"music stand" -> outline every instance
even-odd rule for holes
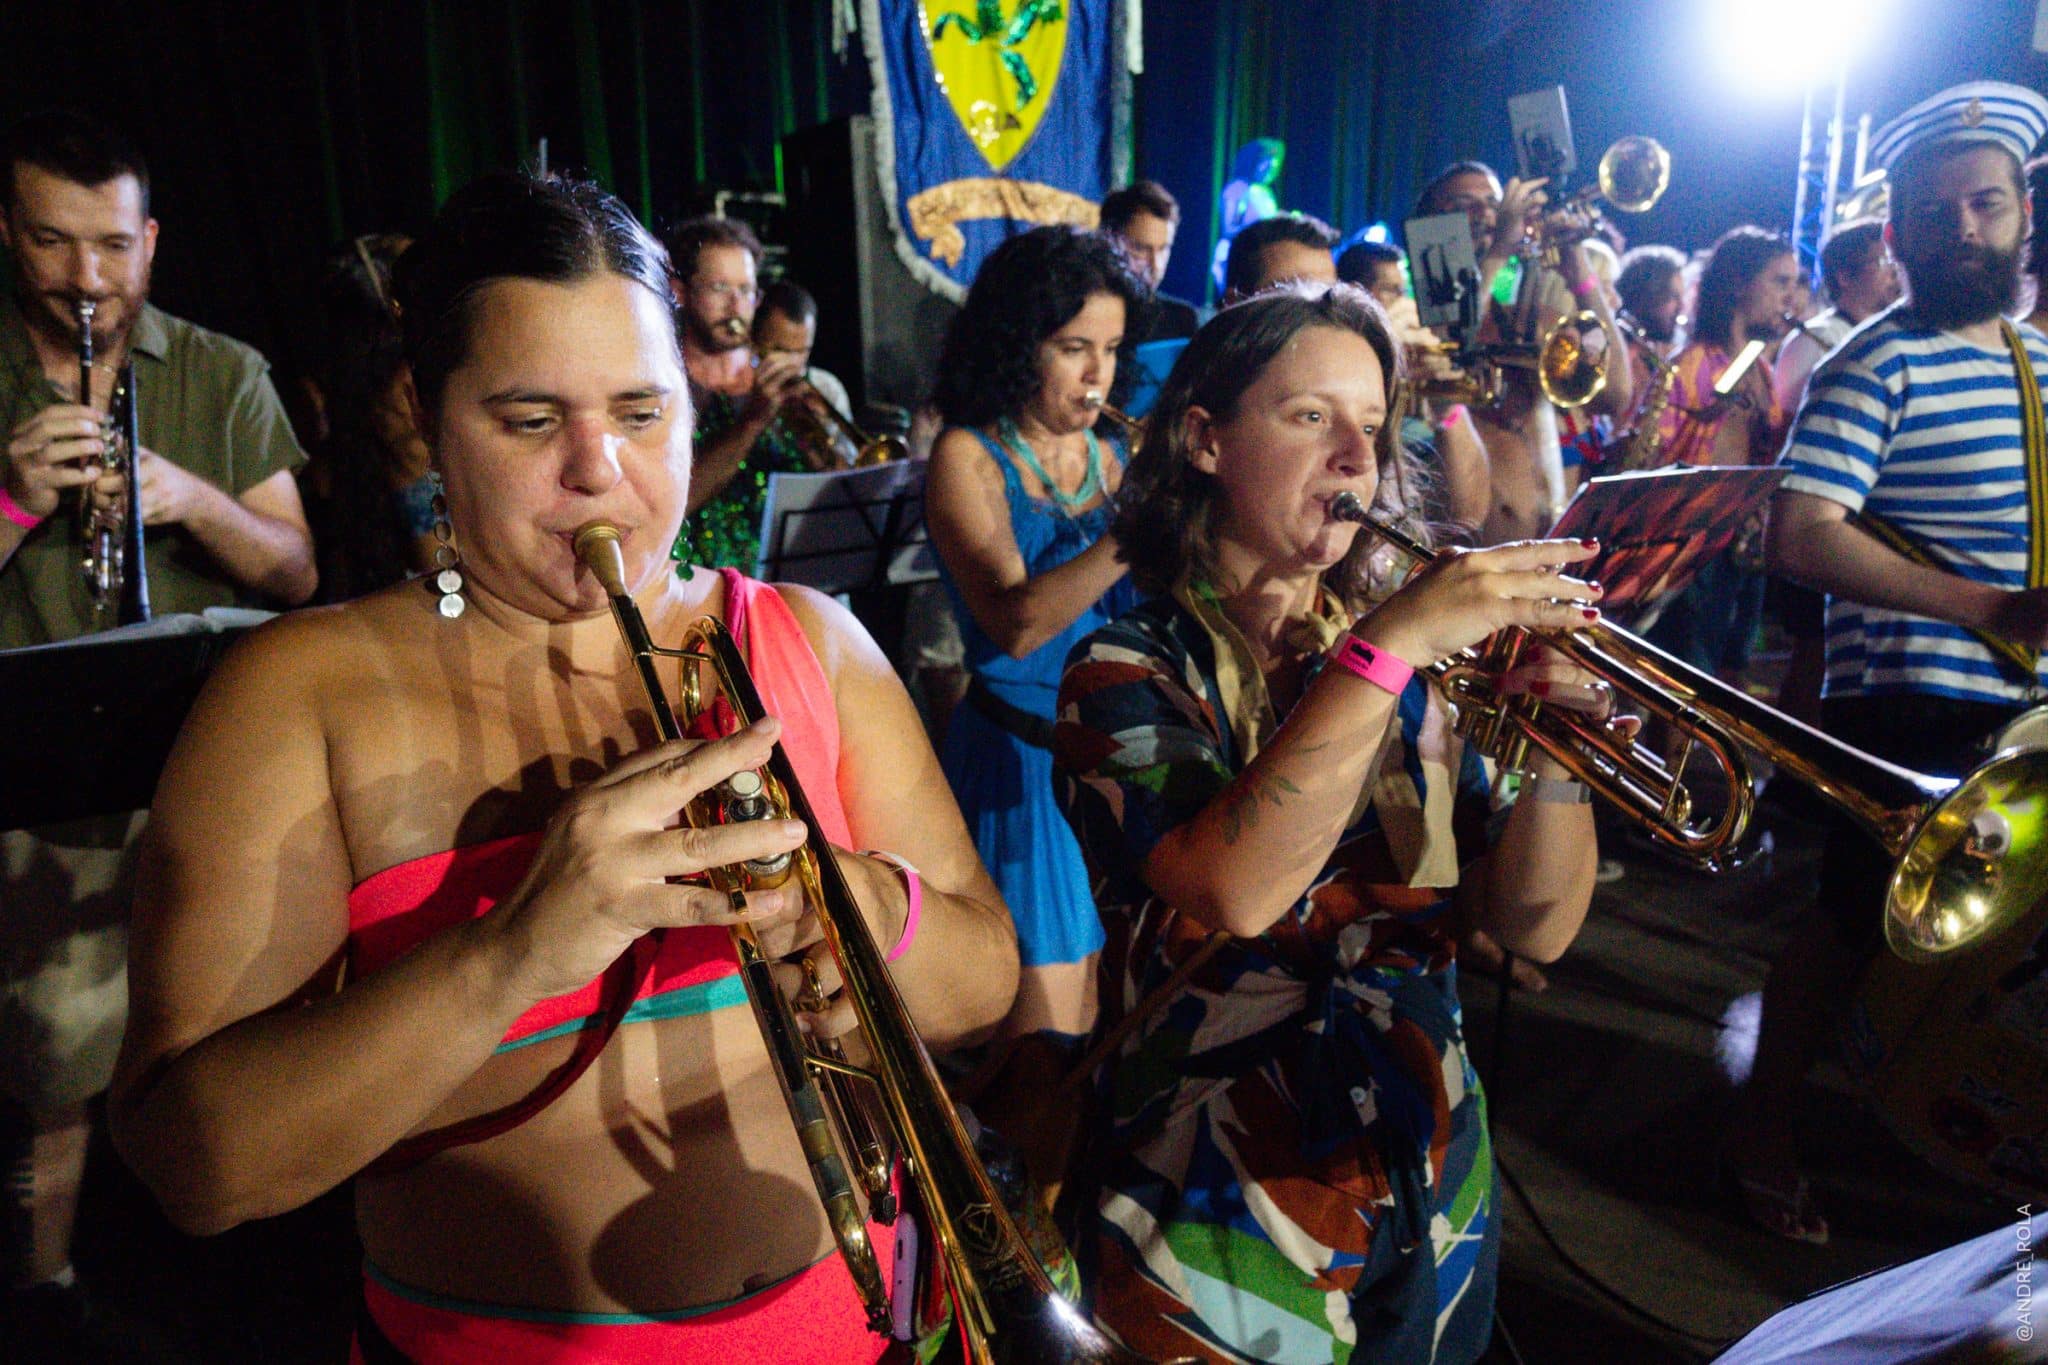
[[[202,615],[175,615],[57,643],[0,651],[0,706],[17,721],[0,732],[0,829],[26,828],[94,815],[122,813],[148,807],[170,748],[207,673],[232,641],[270,613],[233,609],[212,609]]]
[[[800,583],[823,592],[846,595],[856,613],[892,658],[900,638],[908,586],[937,579],[937,566],[926,535],[923,511],[925,464],[920,461],[896,461],[867,468],[819,473],[777,473],[769,478],[763,510],[757,576],[767,580]]]
[[[1724,551],[1773,495],[1785,471],[1773,466],[1672,467],[1596,476],[1578,491],[1549,534],[1562,539],[1597,538],[1602,545],[1595,559],[1572,566],[1572,576],[1599,581],[1605,587],[1600,606],[1605,614],[1639,619],[1687,586],[1708,562]]]

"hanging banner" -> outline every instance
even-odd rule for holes
[[[898,254],[918,278],[944,296],[959,300],[985,257],[1005,238],[1040,224],[1096,225],[1099,202],[1121,171],[1114,130],[1127,125],[1129,81],[1121,0],[863,0],[862,24],[872,72],[879,174]]]

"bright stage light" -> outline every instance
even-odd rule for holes
[[[1833,80],[1836,74],[1873,50],[1879,37],[1891,27],[1897,0],[1710,0],[1702,15],[1709,44],[1726,82],[1745,93],[1765,98],[1789,96]]]

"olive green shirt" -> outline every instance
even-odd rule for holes
[[[294,470],[305,462],[261,355],[251,347],[145,305],[133,331],[130,353],[136,376],[139,430],[142,445],[237,498],[279,471]],[[82,577],[83,533],[76,496],[70,496],[26,538],[0,572],[0,649],[68,639],[92,629],[92,602]],[[210,606],[276,606],[236,586],[204,547],[183,526],[147,526],[144,539],[152,614],[196,613]],[[44,408],[66,399],[44,374],[16,302],[0,298],[0,441]]]

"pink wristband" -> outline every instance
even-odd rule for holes
[[[1570,292],[1576,297],[1583,300],[1593,294],[1598,289],[1598,281],[1596,276],[1588,275],[1569,285]]]
[[[894,963],[906,954],[916,934],[921,916],[923,895],[920,875],[916,868],[899,856],[882,850],[864,850],[862,855],[880,860],[895,868],[902,879],[906,890],[907,910],[904,926],[898,941],[885,956],[885,962]]]
[[[1402,693],[1415,672],[1414,668],[1390,652],[1372,645],[1354,634],[1346,634],[1330,655],[1331,661],[1358,677],[1396,696]]]
[[[0,487],[0,514],[25,531],[34,530],[41,522],[43,518],[30,513],[13,500],[3,487]]]
[[[1455,404],[1443,411],[1437,423],[1439,430],[1447,430],[1455,426],[1467,413],[1467,408],[1462,404]]]

